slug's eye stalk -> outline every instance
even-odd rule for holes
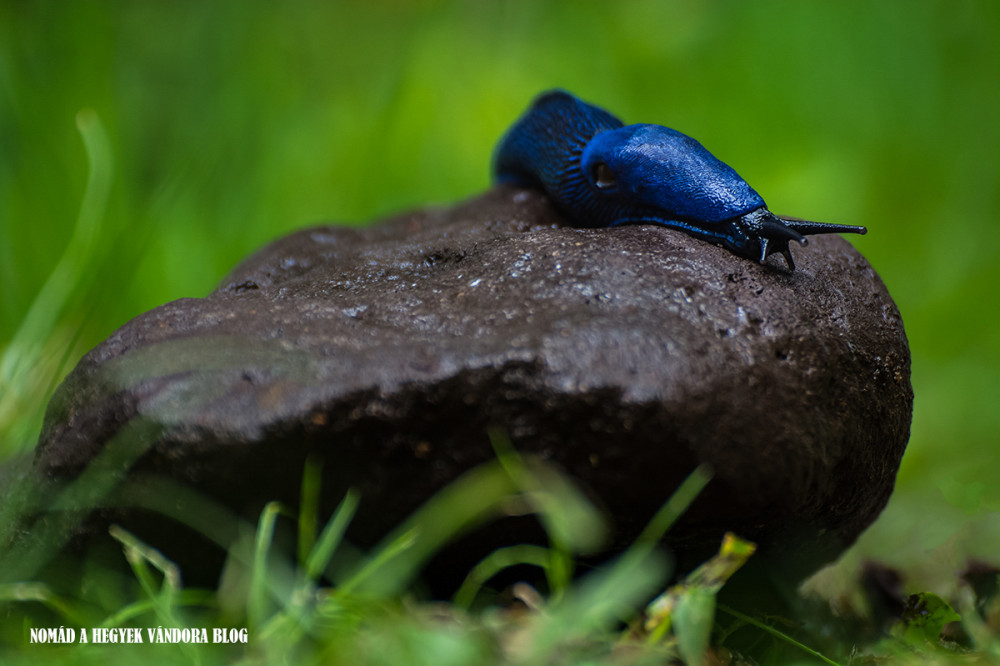
[[[617,181],[614,174],[605,162],[598,162],[594,165],[592,175],[594,184],[597,189],[606,191],[615,189],[617,186]]]

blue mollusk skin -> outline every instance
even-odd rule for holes
[[[781,252],[791,270],[794,266],[788,246],[789,239],[805,244],[805,235],[842,232],[865,233],[864,227],[784,220],[769,212],[762,197],[730,167],[718,159],[694,139],[670,128],[651,124],[624,125],[618,118],[563,91],[551,91],[540,96],[523,116],[509,129],[495,150],[493,170],[495,182],[543,190],[575,225],[586,227],[610,227],[626,224],[657,224],[671,227],[724,247],[741,256],[764,261],[771,253]]]
[[[617,177],[622,206],[642,205],[656,208],[680,219],[696,220],[706,223],[719,223],[765,206],[763,199],[731,168],[716,158],[695,140],[677,131],[657,125],[641,124],[598,133],[589,143],[582,154],[581,167],[585,174],[593,174],[595,165],[604,162]]]

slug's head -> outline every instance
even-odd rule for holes
[[[716,158],[694,139],[674,130],[659,125],[639,124],[600,132],[589,141],[581,156],[582,174],[596,198],[603,199],[608,210],[613,210],[616,217],[609,224],[643,221],[635,217],[660,218],[671,223],[714,224],[737,218],[765,205],[761,197],[731,168]]]

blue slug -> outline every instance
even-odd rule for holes
[[[737,255],[764,262],[771,253],[782,253],[790,270],[795,270],[788,242],[807,243],[806,235],[829,233],[866,233],[866,227],[781,219],[770,212],[762,198],[730,167],[716,158],[694,139],[672,129],[654,124],[625,125],[611,114],[560,90],[542,94],[503,137],[494,154],[494,181],[542,190],[566,213],[574,224],[586,227],[609,227],[632,223],[665,225],[726,248]]]

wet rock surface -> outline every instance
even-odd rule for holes
[[[448,482],[494,456],[487,433],[491,425],[504,429],[519,452],[540,456],[566,470],[608,511],[614,526],[607,553],[626,546],[696,464],[709,463],[716,476],[667,541],[681,556],[711,553],[726,529],[760,543],[759,560],[779,562],[793,579],[835,556],[875,519],[889,497],[909,432],[912,404],[907,343],[899,313],[872,266],[840,237],[815,237],[794,252],[797,269],[790,273],[774,258],[765,267],[663,227],[569,228],[541,194],[509,188],[499,188],[454,207],[400,216],[366,229],[316,226],[277,240],[239,265],[208,298],[173,301],[133,319],[84,357],[52,399],[34,465],[48,479],[74,478],[129,421],[146,423],[144,448],[129,473],[132,503],[146,506],[163,479],[189,487],[252,519],[270,499],[297,505],[305,458],[323,460],[323,509],[328,512],[351,486],[363,497],[348,536],[361,547],[372,545]],[[121,521],[193,572],[212,576],[224,553],[154,512],[118,508],[96,513],[96,522]],[[428,574],[449,586],[492,548],[538,537],[530,525],[485,527],[438,557]]]

